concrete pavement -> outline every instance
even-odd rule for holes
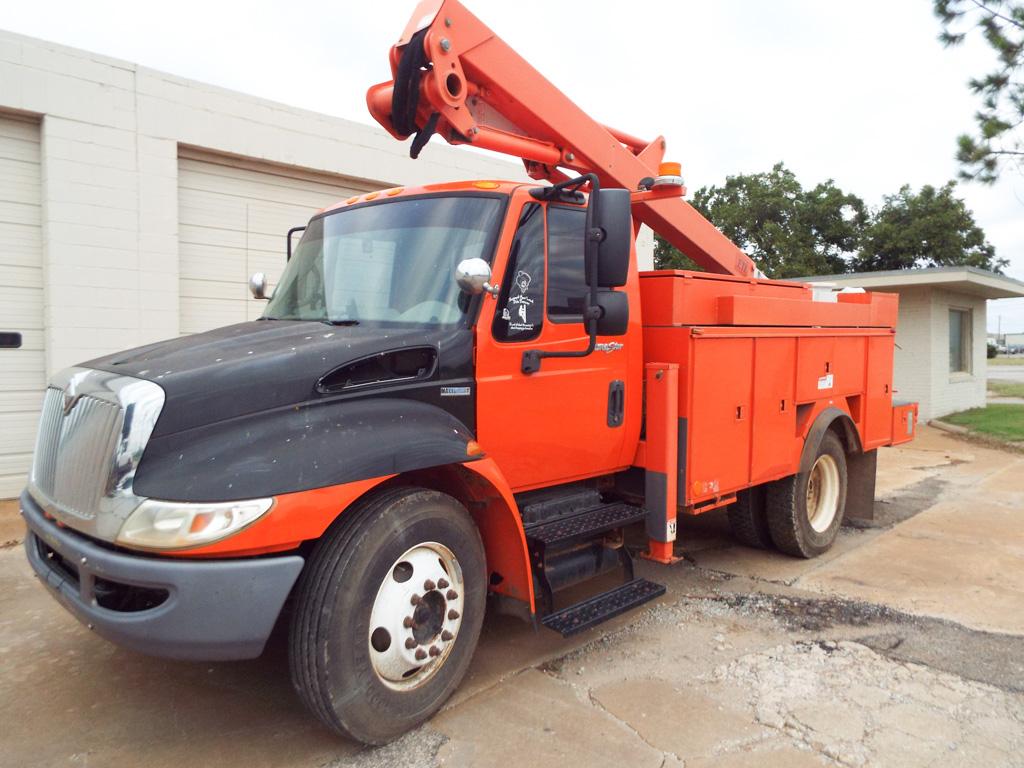
[[[734,546],[719,513],[682,522],[678,551],[688,560],[668,569],[641,562],[639,572],[668,586],[668,594],[654,605],[567,641],[504,616],[489,616],[470,675],[448,707],[420,730],[383,749],[365,749],[333,736],[306,715],[290,690],[281,637],[259,661],[231,664],[187,664],[150,659],[112,647],[76,623],[31,578],[19,547],[0,549],[0,764],[16,766],[221,764],[226,766],[447,765],[613,766],[1024,765],[1024,560],[1024,457],[962,442],[927,428],[913,444],[885,451],[880,461],[877,527],[843,529],[837,547],[825,557],[808,562]]]
[[[1000,366],[991,364],[987,366],[987,377],[990,379],[1000,379],[1012,381],[1024,381],[1024,365],[1010,366],[1006,365]]]

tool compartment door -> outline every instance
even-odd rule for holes
[[[750,476],[752,374],[754,341],[750,338],[698,338],[693,339],[692,392],[688,417],[687,479],[686,503],[693,503],[738,490],[749,484]]]
[[[797,338],[770,338],[763,337],[755,339],[754,356],[754,381],[751,464],[751,484],[757,484],[789,474],[798,461],[802,447],[802,440],[796,435],[796,409],[794,375],[797,344]]]
[[[890,442],[893,428],[892,399],[894,340],[893,336],[873,336],[868,339],[868,358],[866,382],[866,421],[864,429],[864,448],[867,450]]]

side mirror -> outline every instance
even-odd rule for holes
[[[490,265],[483,259],[478,257],[461,260],[455,270],[454,277],[460,289],[465,293],[471,295],[476,295],[486,292],[496,296],[501,289],[490,284],[492,275]]]
[[[594,226],[602,231],[603,237],[596,247],[590,249],[590,253],[596,253],[597,261],[598,288],[622,287],[627,281],[633,236],[630,190],[613,188],[599,190],[591,199],[596,202]],[[588,263],[587,268],[588,277],[590,272]]]
[[[265,273],[261,272],[255,272],[250,278],[249,283],[249,287],[253,297],[259,300],[266,300],[270,298],[267,295],[267,279]]]
[[[600,309],[600,315],[597,321],[597,336],[618,336],[625,335],[628,329],[629,317],[629,304],[627,294],[623,292],[606,290],[597,292],[597,305]]]

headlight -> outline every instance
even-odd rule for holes
[[[273,498],[265,498],[223,503],[195,503],[146,500],[133,512],[123,524],[116,539],[117,543],[130,547],[158,549],[175,549],[211,543],[232,535],[264,515],[273,505]]]

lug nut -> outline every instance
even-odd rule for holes
[[[448,590],[445,597],[449,600],[454,600],[458,598],[458,593],[454,590]]]
[[[437,646],[431,646],[429,650],[429,655],[432,657],[436,657],[440,655],[441,651]]]
[[[421,601],[421,597],[417,594],[413,594],[410,599],[411,604],[414,605],[418,605]]]
[[[403,627],[408,628],[413,628],[414,624],[414,619],[410,616],[408,616],[403,619]]]
[[[415,652],[415,658],[420,661],[424,660],[427,656],[427,652],[424,649],[420,648]]]
[[[436,585],[432,580],[429,579],[424,582],[424,589],[428,592],[434,590]]]
[[[441,634],[441,639],[446,642],[452,640],[454,636],[450,631],[444,630]]]
[[[405,643],[405,647],[410,650],[416,648],[418,644],[415,639],[410,637],[406,639]]]
[[[449,585],[449,584],[444,578],[438,580],[437,587],[439,589],[446,589]]]
[[[449,610],[447,615],[449,620],[454,620],[458,619],[460,615],[459,612],[454,609]]]

